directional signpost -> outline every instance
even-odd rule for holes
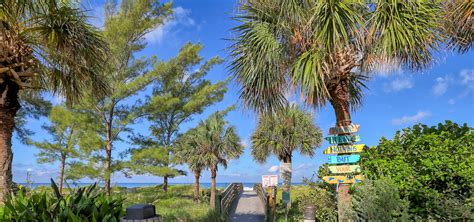
[[[361,140],[360,136],[356,134],[359,130],[360,125],[356,124],[352,124],[345,126],[337,126],[329,129],[329,135],[325,139],[333,145],[324,150],[324,154],[332,155],[328,157],[329,166],[328,167],[330,172],[335,175],[326,176],[322,178],[326,183],[337,185],[338,201],[338,214],[342,219],[346,209],[350,206],[349,184],[360,182],[363,180],[363,176],[359,174],[361,170],[360,166],[356,164],[361,160],[359,153],[363,152],[365,145],[363,144],[355,144]]]

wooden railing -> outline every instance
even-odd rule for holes
[[[222,215],[226,218],[231,208],[233,203],[239,196],[243,191],[243,184],[241,183],[233,183],[229,185],[218,195],[218,201],[215,201],[220,204],[214,209],[218,209],[220,214]]]
[[[272,217],[271,212],[272,214],[269,204],[269,198],[268,194],[263,188],[261,183],[256,183],[258,184],[254,184],[253,189],[255,191],[262,202],[262,203],[265,208],[265,221],[272,221],[271,219]]]

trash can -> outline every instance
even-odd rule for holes
[[[305,207],[304,216],[304,222],[315,222],[315,214],[316,208],[313,206],[307,206]]]
[[[155,214],[155,206],[150,204],[137,204],[126,208],[126,213],[125,217],[121,219],[121,222],[158,222],[160,221],[159,216]]]

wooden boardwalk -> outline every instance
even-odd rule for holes
[[[262,202],[258,196],[255,191],[244,191],[234,203],[228,217],[227,222],[261,222],[265,221],[265,208]]]

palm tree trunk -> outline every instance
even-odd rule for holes
[[[334,109],[336,117],[336,125],[340,127],[345,126],[351,125],[352,121],[351,120],[349,102],[349,91],[348,84],[347,80],[341,80],[336,85],[329,88],[329,92],[331,97],[330,102]],[[348,184],[339,184],[337,188],[338,210],[338,221],[348,221],[347,214],[348,210],[351,204],[351,197],[349,193],[350,185]],[[343,133],[339,135],[344,135]]]
[[[332,106],[334,109],[336,117],[336,125],[339,126],[347,126],[351,124],[351,120],[349,102],[349,91],[348,84],[347,80],[341,80],[335,85],[328,88],[331,97],[330,101]]]
[[[13,157],[12,148],[12,136],[15,125],[15,118],[16,114],[20,107],[18,99],[19,86],[15,83],[7,79],[0,78],[0,203],[3,203],[10,190],[10,188],[12,181],[12,161]]]
[[[200,197],[199,190],[200,182],[201,170],[196,170],[194,173],[195,178],[194,189],[194,200],[195,202],[199,202]]]
[[[210,205],[212,209],[216,209],[216,184],[217,166],[215,165],[214,164],[211,168],[211,192],[210,201]]]
[[[283,160],[280,167],[280,177],[282,180],[282,194],[283,195],[287,195],[291,198],[290,193],[291,193],[291,189],[292,169],[292,161],[291,154],[288,154]],[[291,199],[286,204],[287,209],[291,208]],[[283,196],[282,197],[283,200]]]
[[[61,157],[60,168],[60,174],[58,184],[59,187],[59,191],[62,195],[63,182],[64,178],[64,173],[65,165],[66,155],[63,154]]]

